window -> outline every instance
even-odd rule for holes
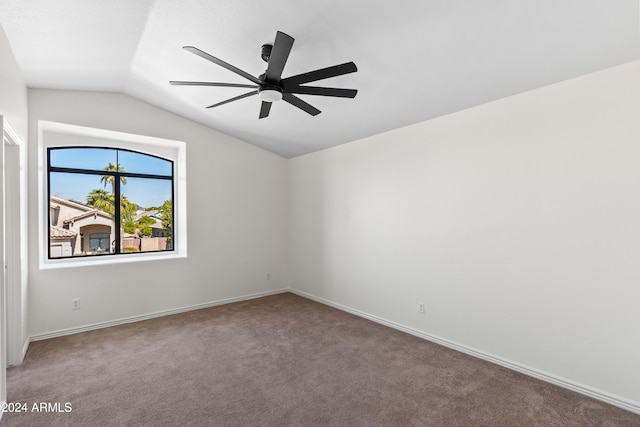
[[[91,233],[89,240],[89,250],[92,252],[102,252],[106,253],[109,249],[109,244],[110,234],[104,233]]]
[[[81,265],[186,256],[186,221],[185,144],[182,142],[42,121],[39,125],[41,207],[40,212],[40,264],[41,268]]]
[[[132,151],[103,147],[57,147],[48,149],[49,217],[49,259],[70,256],[88,256],[173,250],[173,162],[167,159]],[[61,254],[60,246],[68,249]]]

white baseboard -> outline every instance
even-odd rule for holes
[[[441,345],[472,356],[507,368],[537,379],[556,385],[621,408],[634,413],[640,414],[640,404],[600,391],[591,388],[535,369],[470,348],[455,342],[444,339],[364,312],[294,289],[289,289],[289,291],[298,295],[369,320]]]
[[[287,288],[281,289],[257,293],[214,301],[195,305],[134,316],[114,320],[105,322],[101,322],[77,327],[59,330],[48,333],[35,335],[31,336],[29,342],[42,340],[84,332],[99,329],[155,318],[201,309],[207,308],[220,305],[243,301],[291,291]],[[24,351],[28,348],[28,342]]]
[[[24,343],[23,347],[21,351],[21,357],[20,364],[24,363],[23,362],[29,347],[30,341],[30,340],[31,339],[27,338]]]

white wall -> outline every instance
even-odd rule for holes
[[[3,124],[8,123],[19,139],[26,141],[27,135],[27,89],[4,31],[0,24],[0,133],[2,133]],[[8,296],[8,291],[1,299],[3,303],[0,307],[0,402],[6,401],[5,374],[5,368],[7,361],[7,326],[6,322],[8,317],[5,311],[4,299]],[[12,308],[19,311],[16,318],[26,314],[23,310],[26,297],[26,275],[16,274],[17,280],[25,286],[14,296],[18,306]],[[11,325],[12,339],[12,345],[17,341],[23,341],[27,336],[22,328],[26,323],[22,325]],[[0,207],[5,198],[4,189],[5,184],[2,170],[0,174]],[[3,274],[0,274],[0,289],[6,292]],[[4,242],[5,236],[2,229],[0,229],[0,242]],[[25,229],[19,224],[7,224],[7,227],[15,227]],[[0,225],[4,221],[3,210],[0,210]],[[20,157],[20,153],[17,156],[8,155],[10,161]],[[3,250],[0,248],[0,260],[4,260]],[[6,160],[0,156],[1,164]],[[0,136],[0,144],[4,144]],[[16,166],[12,164],[8,167]],[[13,146],[10,150],[14,150]]]
[[[188,258],[171,260],[46,270],[38,270],[37,232],[30,234],[30,332],[32,336],[40,336],[88,325],[268,292],[284,288],[286,231],[286,159],[121,94],[46,90],[29,90],[29,122],[30,126],[29,157],[29,224],[31,230],[37,230],[37,120],[44,120],[183,141],[187,144],[187,188]],[[81,310],[71,310],[72,298],[81,298]],[[265,278],[270,271],[272,279]]]
[[[640,411],[640,342],[638,338],[640,287],[640,61],[621,66],[313,154],[289,160],[290,276],[293,290],[370,315],[518,367],[568,384]],[[417,314],[417,301],[426,303],[426,315]]]
[[[0,116],[2,114],[22,141],[27,141],[27,89],[23,78],[3,29],[0,24]]]

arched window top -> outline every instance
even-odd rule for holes
[[[146,174],[167,176],[171,176],[173,171],[173,161],[153,155],[142,153],[136,151],[101,147],[58,147],[49,149],[49,165],[53,167],[77,169],[85,170],[89,169],[96,170],[104,170],[105,165],[118,165],[121,170],[128,174]]]

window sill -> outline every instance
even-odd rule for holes
[[[102,256],[75,258],[69,258],[45,260],[39,266],[41,270],[51,269],[66,268],[84,267],[106,265],[128,263],[134,262],[157,261],[164,261],[172,259],[179,259],[187,257],[186,253],[175,252],[167,253],[161,253],[156,252],[152,253],[145,253],[116,255]]]

